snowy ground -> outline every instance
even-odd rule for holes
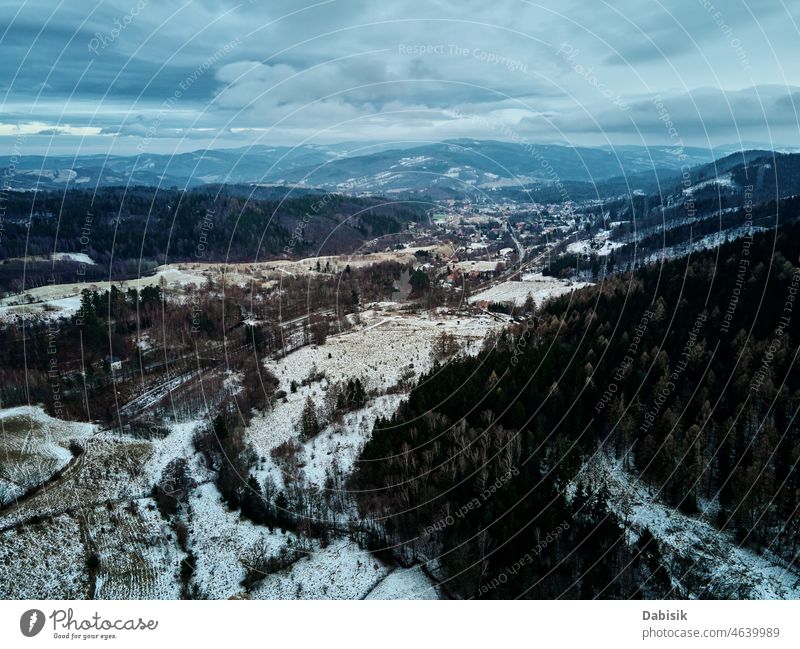
[[[203,596],[211,598],[250,597],[258,599],[360,599],[372,592],[375,598],[401,598],[418,599],[435,597],[436,592],[431,582],[424,574],[403,570],[394,571],[350,540],[342,538],[334,539],[325,549],[313,541],[311,553],[301,553],[301,558],[282,570],[265,576],[247,596],[242,585],[246,572],[246,564],[252,548],[261,545],[271,556],[278,556],[282,549],[290,550],[298,545],[298,538],[293,534],[254,525],[228,509],[213,485],[204,483],[192,493],[189,512],[190,548],[197,558],[194,581]],[[389,574],[391,582],[383,586],[382,581]]]
[[[464,272],[478,271],[476,272],[493,272],[496,270],[498,263],[503,263],[504,259],[496,259],[494,260],[489,260],[461,261],[450,265]]]
[[[209,423],[201,419],[186,422],[173,423],[168,426],[170,433],[162,439],[156,438],[148,442],[152,450],[148,460],[141,466],[142,482],[151,486],[158,483],[161,479],[163,471],[172,460],[182,458],[188,460],[188,467],[192,477],[197,482],[210,481],[214,475],[206,468],[205,463],[200,455],[196,453],[193,444],[193,437],[200,427]]]
[[[72,462],[56,482],[46,485],[34,494],[8,507],[0,517],[0,583],[14,588],[4,596],[42,598],[85,598],[89,592],[87,561],[90,555],[98,557],[96,597],[106,599],[163,599],[179,597],[180,587],[177,576],[182,557],[173,534],[157,510],[149,493],[164,464],[175,454],[169,447],[184,455],[186,434],[173,433],[165,439],[153,442],[113,437],[105,433],[90,435],[96,430],[93,425],[60,421],[50,418],[39,409],[29,409],[41,427],[35,437],[43,431],[56,431],[37,448],[47,449],[49,444],[79,437],[86,451],[74,458],[66,452]],[[17,409],[3,410],[3,423],[18,420]],[[2,561],[6,552],[13,553],[14,561]]]
[[[704,250],[717,248],[727,242],[735,240],[746,235],[751,235],[758,232],[766,231],[768,229],[758,226],[749,227],[747,226],[739,226],[739,227],[723,230],[703,237],[691,243],[684,243],[669,247],[662,248],[656,252],[651,254],[644,259],[644,263],[658,262],[665,259],[672,259]]]
[[[344,333],[329,337],[324,346],[306,346],[277,361],[268,361],[267,366],[281,382],[280,388],[287,390],[293,380],[299,383],[315,371],[324,371],[326,380],[304,394],[289,395],[289,402],[304,402],[307,395],[320,397],[326,383],[359,378],[371,389],[381,392],[395,385],[407,371],[416,376],[430,368],[432,361],[430,351],[437,336],[443,331],[454,335],[468,353],[478,351],[482,341],[488,332],[498,327],[498,323],[489,316],[453,316],[429,314],[410,314],[391,310],[391,305],[362,313],[362,326]],[[287,421],[278,422],[281,429],[299,419],[299,410]]]
[[[48,300],[44,302],[29,304],[0,304],[0,320],[13,320],[19,318],[34,318],[44,320],[48,320],[69,317],[75,314],[80,308],[80,297],[74,296]]]
[[[0,424],[5,424],[8,449],[24,447],[24,421],[36,421],[37,453],[48,453],[58,460],[44,477],[69,462],[60,478],[0,513],[0,584],[9,584],[7,596],[85,598],[90,591],[87,567],[90,556],[99,559],[94,581],[96,597],[105,599],[176,598],[181,594],[181,562],[188,556],[181,550],[174,523],[164,519],[150,494],[172,460],[184,458],[194,485],[178,518],[186,525],[186,543],[196,562],[191,584],[204,597],[309,598],[421,598],[437,596],[431,581],[418,569],[396,569],[381,562],[351,540],[338,536],[323,548],[318,541],[307,542],[301,558],[259,582],[248,594],[243,585],[248,558],[256,545],[274,557],[303,545],[297,535],[253,524],[226,506],[213,482],[216,477],[193,447],[193,435],[207,422],[203,419],[171,424],[166,438],[140,439],[96,431],[92,425],[63,423],[47,417],[40,409],[16,409],[0,412]],[[267,466],[255,474],[261,479],[277,469],[268,451],[297,434],[296,424],[308,395],[320,404],[327,385],[359,377],[370,392],[366,407],[346,413],[301,447],[302,483],[307,488],[324,485],[326,476],[336,472],[342,481],[350,472],[378,417],[392,414],[404,395],[385,392],[431,368],[433,343],[442,330],[453,334],[467,354],[479,351],[486,333],[501,326],[495,319],[443,313],[414,314],[398,311],[398,304],[384,303],[365,313],[358,328],[329,338],[323,347],[305,347],[282,359],[268,361],[288,396],[267,413],[255,417],[246,435]],[[326,377],[291,391],[289,386],[322,369]],[[63,445],[78,435],[85,452],[74,457]],[[225,385],[231,392],[243,388],[240,375],[228,375]],[[2,562],[11,552],[18,560]]]
[[[51,517],[66,512],[94,509],[109,502],[122,503],[149,498],[153,486],[158,483],[167,464],[175,458],[187,458],[192,478],[197,482],[212,480],[213,476],[205,467],[201,457],[194,451],[192,439],[198,427],[204,424],[203,420],[169,424],[170,434],[162,439],[137,439],[105,432],[90,434],[95,431],[94,425],[52,420],[50,427],[59,430],[63,440],[80,437],[85,449],[63,473],[58,481],[47,485],[28,498],[11,506],[0,515],[0,529],[5,529],[34,517]]]
[[[251,597],[255,599],[362,599],[369,594],[371,599],[436,599],[436,591],[431,581],[418,569],[398,569],[394,571],[349,539],[336,538],[325,549],[313,541],[311,552],[301,553],[301,557],[289,566],[266,576],[247,595],[242,584],[246,571],[245,567],[251,549],[258,545],[267,549],[269,555],[278,556],[282,550],[297,547],[298,538],[293,534],[254,525],[228,509],[212,484],[204,484],[194,491],[190,503],[189,525],[191,549],[197,558],[194,580],[203,596],[211,598]]]
[[[81,599],[86,597],[88,582],[85,569],[87,555],[81,539],[79,522],[73,517],[66,514],[37,524],[0,532],[0,599]]]
[[[110,508],[106,506],[66,513],[32,524],[0,532],[0,598],[61,599],[82,599],[87,597],[89,587],[87,562],[90,555],[98,557],[95,598],[104,599],[174,599],[180,597],[179,566],[183,555],[178,548],[173,535],[149,498]]]
[[[425,575],[420,566],[416,566],[407,569],[399,568],[391,573],[367,595],[366,600],[409,600],[438,599],[438,594],[431,580]]]
[[[49,518],[65,513],[94,508],[110,501],[117,503],[148,496],[152,487],[143,478],[141,468],[152,454],[152,446],[147,441],[130,441],[104,435],[87,438],[84,452],[76,458],[54,483],[46,485],[32,495],[17,503],[13,503],[0,516],[0,531],[37,518]]]
[[[52,261],[70,261],[76,263],[80,263],[88,265],[96,265],[96,263],[87,253],[65,252],[58,252],[51,255],[32,255],[16,257],[8,257],[5,261],[13,262],[20,261],[30,263]]]
[[[31,288],[19,293],[0,299],[0,320],[22,317],[39,318],[65,317],[76,313],[80,307],[80,294],[85,289],[101,292],[110,290],[112,282],[106,281],[95,281],[60,284],[52,284]],[[160,266],[154,275],[113,283],[118,288],[123,291],[132,288],[139,290],[147,286],[158,286],[163,279],[168,287],[181,289],[192,284],[202,286],[205,282],[205,275],[186,272],[172,266]]]
[[[308,397],[321,409],[325,394],[330,384],[358,378],[369,392],[377,395],[362,409],[345,415],[343,424],[330,424],[314,439],[304,444],[304,472],[307,479],[319,485],[323,484],[325,476],[335,462],[341,474],[348,473],[359,450],[370,434],[376,418],[391,416],[399,404],[403,395],[383,395],[387,389],[396,386],[401,379],[415,379],[432,366],[431,352],[435,339],[444,331],[454,335],[466,353],[477,353],[486,334],[501,325],[489,316],[450,316],[443,314],[410,314],[393,311],[393,303],[384,303],[362,314],[363,324],[354,330],[329,337],[324,346],[306,346],[279,360],[268,360],[266,365],[280,381],[279,388],[287,392],[286,400],[278,401],[272,410],[253,418],[246,434],[258,454],[268,460],[271,449],[288,440],[299,436],[299,422]],[[302,381],[319,372],[324,372],[324,378],[304,386]],[[275,477],[278,469],[273,465],[266,470]],[[293,380],[297,386],[295,393],[290,390]]]
[[[513,302],[515,306],[522,306],[530,295],[538,306],[550,299],[589,285],[584,282],[570,282],[553,277],[545,276],[540,273],[529,273],[522,276],[522,281],[508,281],[497,284],[486,290],[471,296],[468,302],[473,303],[482,301],[497,302]]]
[[[601,256],[607,256],[614,250],[624,245],[622,241],[614,241],[610,240],[611,230],[603,230],[596,233],[593,237],[568,244],[567,251],[574,254],[595,254]]]
[[[279,379],[287,395],[269,412],[255,416],[247,430],[247,437],[263,462],[256,474],[260,481],[269,475],[281,489],[288,480],[270,456],[270,449],[290,439],[299,439],[299,421],[308,396],[320,407],[330,384],[359,378],[372,395],[365,407],[345,414],[340,422],[327,424],[319,435],[302,443],[297,461],[301,468],[300,479],[304,485],[324,487],[328,475],[344,480],[349,474],[378,417],[388,417],[397,409],[405,393],[383,394],[402,379],[415,378],[432,367],[431,353],[435,339],[443,331],[453,334],[467,353],[477,353],[487,333],[502,325],[489,316],[450,315],[443,313],[417,315],[396,311],[397,304],[383,303],[362,314],[362,323],[358,328],[329,338],[323,346],[306,346],[281,359],[267,361],[266,365]],[[307,558],[300,559],[288,569],[264,579],[251,596],[259,598],[364,598],[436,598],[437,594],[430,579],[418,569],[391,569],[347,539],[338,539],[326,548],[315,548]],[[230,594],[244,574],[240,569],[224,579]],[[303,380],[320,372],[326,373],[323,379],[302,385]],[[297,384],[294,393],[290,388],[293,381]],[[230,556],[224,563],[232,566]],[[241,553],[241,546],[232,553]]]
[[[297,542],[292,534],[283,534],[276,529],[273,533],[265,527],[257,526],[229,510],[213,484],[203,484],[193,491],[189,503],[189,545],[196,557],[196,564],[194,581],[203,596],[214,599],[229,598],[242,593],[244,589],[241,583],[246,573],[243,560],[257,543],[263,543],[274,556],[290,542]]]
[[[342,479],[352,472],[354,464],[371,433],[378,417],[386,417],[395,412],[404,395],[384,395],[374,399],[364,408],[346,414],[341,425],[335,424],[327,426],[319,435],[303,444],[304,476],[309,483],[323,487],[327,476],[336,474]]]
[[[331,542],[328,547],[314,551],[306,558],[302,558],[295,563],[290,570],[270,575],[262,581],[253,593],[253,598],[264,599],[364,599],[389,573],[389,569],[369,553],[350,540],[338,539]]]
[[[262,580],[248,596],[243,586],[247,560],[254,546],[261,545],[273,557],[300,544],[296,534],[255,525],[227,507],[213,483],[214,474],[207,469],[201,456],[194,451],[192,439],[203,420],[172,424],[165,439],[138,440],[101,434],[85,438],[86,448],[60,480],[0,514],[0,598],[85,598],[89,592],[88,557],[96,556],[95,596],[100,599],[176,599],[181,595],[180,566],[186,555],[180,548],[174,527],[162,517],[150,495],[151,486],[159,481],[166,466],[177,458],[186,458],[192,480],[196,483],[181,518],[187,526],[187,543],[196,560],[193,582],[202,597],[219,598],[250,596],[260,598],[362,598],[380,585],[373,596],[431,596],[436,592],[424,576],[390,568],[346,538],[337,538],[326,549],[312,541],[310,554]],[[333,458],[338,458],[347,472],[372,424],[372,418],[359,425],[356,420],[365,414],[350,413],[341,432],[309,441],[308,476],[321,481]],[[2,413],[2,421],[15,421],[23,414],[32,414],[42,425],[57,429],[66,440],[66,431],[82,426],[91,432],[92,426],[57,422],[36,409],[10,409]],[[374,415],[394,406],[397,396],[378,397],[371,406]],[[389,574],[391,578],[387,585],[380,582]]]
[[[91,265],[96,265],[96,263],[89,255],[82,253],[69,252],[67,253],[54,253],[51,258],[57,261],[69,261]]]
[[[210,276],[216,280],[221,279],[223,270],[227,281],[245,286],[255,279],[261,280],[266,279],[280,280],[282,276],[316,275],[318,263],[321,270],[334,273],[343,272],[348,265],[352,268],[361,268],[389,261],[394,261],[404,264],[418,264],[421,260],[415,256],[416,251],[424,251],[445,256],[453,253],[449,246],[411,246],[397,250],[362,254],[317,256],[296,260],[265,261],[240,263],[177,263],[159,267],[159,270],[171,270],[193,275]]]
[[[704,596],[720,599],[800,599],[800,574],[786,569],[777,558],[759,554],[737,545],[729,533],[720,531],[700,516],[687,516],[655,499],[644,485],[614,461],[604,456],[598,459],[590,469],[610,489],[612,509],[624,519],[623,504],[630,507],[629,519],[632,532],[638,535],[646,526],[659,542],[661,551],[672,577],[684,592],[677,591],[675,595],[696,597],[702,592]]]
[[[20,496],[29,489],[44,482],[74,458],[68,448],[70,440],[83,441],[95,431],[95,425],[77,422],[68,422],[53,418],[46,414],[41,406],[23,406],[0,410],[0,505]]]
[[[89,513],[87,529],[91,539],[90,545],[100,560],[97,575],[95,598],[100,599],[176,599],[180,597],[180,584],[179,580],[180,564],[185,555],[178,547],[175,535],[161,516],[152,499],[144,499],[110,510],[106,507],[100,507]]]
[[[719,188],[731,189],[735,189],[736,185],[732,177],[732,173],[728,173],[697,183],[692,186],[682,190],[684,195],[692,195],[696,193],[700,190],[708,187],[715,186]]]
[[[202,286],[210,279],[216,282],[247,287],[256,279],[265,287],[275,286],[285,276],[316,274],[317,262],[321,269],[331,272],[342,272],[348,265],[353,268],[364,267],[388,261],[396,261],[406,264],[417,264],[421,262],[413,253],[423,250],[433,253],[449,254],[450,249],[436,246],[411,247],[396,251],[347,256],[323,256],[294,261],[278,261],[228,264],[222,263],[179,263],[163,265],[156,268],[154,274],[113,284],[123,291],[132,288],[139,290],[147,286],[155,286],[164,282],[168,290],[180,291],[192,285]],[[80,292],[85,289],[101,292],[110,290],[112,281],[94,281],[40,286],[0,299],[0,319],[67,317],[77,312],[80,306]],[[67,253],[73,260],[85,263],[94,263],[89,257],[80,253]]]

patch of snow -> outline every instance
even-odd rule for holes
[[[134,506],[116,506],[112,511],[105,506],[86,513],[92,544],[99,559],[95,595],[95,599],[179,599],[181,594],[180,576],[180,565],[185,555],[178,547],[174,533],[158,511],[153,500],[148,498],[136,502]]]
[[[80,526],[75,517],[65,514],[33,526],[25,526],[0,532],[0,599],[84,599],[87,595],[88,581],[85,573],[86,553],[81,538]]]
[[[469,302],[474,303],[482,301],[497,302],[511,302],[516,306],[522,306],[530,295],[538,306],[550,299],[590,285],[585,282],[572,282],[552,277],[545,276],[540,273],[529,273],[522,276],[522,281],[508,281],[497,284],[484,291],[470,296]]]
[[[5,492],[5,499],[0,492],[0,505],[20,495],[30,488],[41,484],[66,465],[73,457],[68,447],[71,440],[83,441],[95,432],[97,426],[89,423],[65,421],[49,416],[40,405],[34,406],[22,406],[0,410],[0,479],[17,487]]]
[[[699,516],[688,516],[658,501],[643,483],[622,468],[621,464],[605,456],[600,456],[591,469],[598,471],[610,492],[610,507],[623,519],[627,518],[633,531],[639,534],[646,526],[658,541],[674,581],[681,582],[688,570],[701,583],[706,595],[716,598],[759,599],[800,599],[800,575],[785,567],[777,557],[758,554],[737,544],[730,533],[721,531]],[[688,592],[689,597],[698,596],[697,592]]]
[[[228,509],[215,485],[209,483],[198,486],[190,495],[189,531],[189,546],[196,556],[196,566],[193,580],[204,596],[215,599],[228,598],[243,592],[242,581],[247,573],[242,561],[254,545],[262,543],[275,555],[294,537],[290,534],[283,534],[278,531],[271,532],[265,527],[257,526]]]
[[[306,558],[302,558],[291,566],[291,570],[285,570],[266,577],[254,590],[253,597],[259,599],[363,599],[389,572],[388,568],[366,551],[350,540],[338,539],[333,541],[325,548],[314,551]]]
[[[748,226],[744,225],[738,227],[720,231],[705,236],[691,243],[683,243],[673,246],[663,248],[649,255],[644,259],[644,263],[658,262],[664,259],[668,259],[685,256],[691,253],[709,249],[717,248],[727,242],[732,241],[744,236],[768,230],[760,226]]]
[[[162,439],[155,438],[150,441],[153,451],[149,458],[142,466],[142,480],[151,486],[158,483],[166,466],[172,461],[179,458],[186,459],[193,479],[198,482],[210,480],[213,476],[207,468],[202,458],[195,450],[193,444],[193,438],[196,432],[208,422],[199,419],[186,422],[172,423],[168,426],[169,434]]]
[[[434,584],[431,580],[422,570],[420,566],[415,566],[407,569],[397,569],[390,574],[371,591],[365,599],[370,600],[427,600],[438,599],[438,594]]]
[[[420,156],[403,157],[398,160],[399,165],[404,166],[411,166],[421,164],[425,162],[431,161],[434,159],[430,156],[418,155]]]
[[[431,350],[436,337],[443,331],[453,334],[467,353],[477,353],[486,334],[501,325],[489,316],[453,318],[380,311],[365,311],[361,316],[364,324],[360,327],[328,338],[323,346],[307,345],[278,360],[269,360],[264,364],[280,380],[280,388],[287,392],[285,400],[276,402],[270,411],[255,415],[246,433],[259,454],[266,456],[271,449],[298,434],[297,426],[308,397],[320,407],[329,384],[359,378],[367,392],[379,395],[397,384],[405,375],[417,377],[432,366]],[[302,382],[310,375],[323,370],[326,378],[303,386]],[[291,392],[291,383],[296,383],[296,392]]]
[[[715,185],[721,188],[734,188],[736,185],[732,177],[732,173],[729,173],[718,176],[695,184],[683,190],[683,195],[693,195],[699,190]]]
[[[351,473],[355,462],[372,431],[377,417],[389,417],[397,410],[405,395],[397,394],[377,397],[364,408],[345,414],[341,425],[335,424],[327,426],[320,434],[303,444],[303,460],[305,464],[303,471],[307,481],[320,487],[324,486],[326,475],[337,473],[343,478]]]
[[[53,253],[52,258],[57,261],[69,261],[81,263],[88,265],[96,265],[96,262],[88,255],[84,253],[65,252],[63,253]]]

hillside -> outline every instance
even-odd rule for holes
[[[351,192],[383,193],[390,191],[448,190],[462,193],[476,187],[489,188],[561,181],[596,182],[610,177],[633,174],[656,169],[679,170],[681,163],[668,147],[623,147],[618,150],[556,145],[528,145],[523,143],[464,139],[424,144],[414,143],[386,145],[365,144],[309,145],[294,147],[273,147],[258,145],[236,149],[212,149],[172,155],[145,153],[135,156],[23,156],[13,161],[14,189],[59,189],[122,185],[147,185],[163,187],[192,187],[207,184],[296,184]],[[686,148],[689,164],[703,164],[713,159],[709,150]],[[12,164],[12,157],[0,157],[0,170]]]
[[[279,195],[258,191],[252,196],[242,189],[198,188],[184,192],[173,189],[159,190],[147,186],[61,192],[10,192],[7,197],[3,236],[0,242],[0,259],[48,255],[59,252],[87,254],[100,265],[111,261],[138,260],[178,261],[182,260],[229,261],[302,256],[310,253],[335,254],[354,251],[367,239],[401,231],[410,223],[424,219],[424,209],[417,204],[389,203],[379,198],[357,198],[340,195],[304,192]]]
[[[636,527],[628,520],[634,509],[607,480],[588,470],[599,453],[614,457],[626,474],[643,482],[652,501],[710,525],[727,545],[770,555],[775,564],[792,562],[798,550],[800,493],[800,427],[794,415],[800,405],[800,376],[794,362],[800,342],[800,322],[794,304],[800,281],[800,224],[794,224],[661,265],[654,264],[549,302],[535,318],[491,340],[479,357],[461,359],[427,373],[392,419],[378,421],[361,457],[353,485],[360,493],[362,513],[381,523],[375,528],[383,543],[428,563],[457,597],[611,598],[644,597],[759,597],[724,570],[716,579],[698,577],[703,561],[676,557],[663,532],[638,514]]]

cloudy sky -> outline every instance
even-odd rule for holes
[[[16,146],[28,153],[171,152],[207,147],[342,142],[429,141],[457,137],[504,139],[521,138],[544,143],[603,144],[680,143],[703,146],[739,143],[771,144],[776,148],[800,145],[799,3],[782,0],[591,0],[575,1],[371,0],[188,0],[0,0],[0,37],[2,41],[0,142],[7,156]]]

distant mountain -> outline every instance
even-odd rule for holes
[[[144,153],[137,156],[94,155],[82,156],[23,156],[17,162],[10,184],[13,189],[91,188],[96,186],[140,185],[170,187],[196,186],[213,183],[257,183],[268,179],[271,183],[297,168],[307,168],[326,163],[343,154],[331,146],[307,145],[299,147],[271,147],[259,145],[237,149],[202,150],[174,155]],[[9,167],[10,158],[0,158],[0,167]]]
[[[571,181],[593,182],[655,169],[679,170],[682,164],[696,165],[711,161],[711,152],[703,149],[684,149],[687,158],[682,159],[669,147],[644,148],[628,146],[612,149],[543,145],[528,146],[516,143],[460,139],[400,150],[390,150],[363,156],[340,157],[317,168],[301,168],[287,174],[288,180],[309,185],[336,188],[350,186],[367,191],[386,193],[447,188],[453,190],[468,191],[560,183]]]
[[[740,164],[731,169],[731,181],[739,187],[750,185],[753,187],[754,200],[765,201],[800,195],[800,154],[793,153],[787,154],[777,154],[767,153],[767,155],[757,158],[746,165]]]
[[[762,202],[800,195],[800,153],[778,153],[761,149],[735,153],[703,166],[692,169],[690,173],[690,182],[682,181],[678,190],[684,197],[691,197],[696,203],[705,200],[720,200],[720,198],[732,198],[742,201],[747,198],[754,202]]]
[[[752,201],[775,200],[800,193],[800,183],[792,178],[797,174],[794,170],[800,160],[799,153],[780,153],[761,149],[738,151],[693,167],[691,161],[700,157],[693,153],[686,162],[690,168],[671,168],[650,149],[653,160],[661,162],[660,166],[593,181],[567,181],[563,183],[563,194],[573,200],[581,200],[618,197],[623,200],[632,195],[650,196],[649,206],[680,204],[691,195],[695,201],[717,201],[713,207],[719,208],[719,198],[733,197],[736,204],[742,201],[745,185],[754,185]],[[538,202],[558,202],[559,190],[552,184],[503,189],[503,195],[523,201],[527,193]],[[628,167],[635,168],[636,150],[628,153]],[[624,146],[618,151],[626,151]]]
[[[675,257],[751,234],[755,230],[771,229],[779,224],[789,222],[800,216],[800,153],[781,154],[762,150],[753,150],[733,154],[690,170],[688,177],[678,176],[662,180],[660,191],[621,193],[605,203],[610,222],[619,222],[610,237],[623,247],[613,249],[618,265],[662,257]],[[596,222],[594,226],[601,232],[605,226],[605,218],[603,223]]]
[[[680,159],[670,147],[640,147],[596,148],[549,145],[530,146],[507,142],[462,139],[409,147],[352,143],[333,145],[306,145],[299,147],[271,147],[260,145],[236,149],[204,150],[174,155],[144,154],[137,156],[23,156],[16,164],[12,179],[12,189],[19,189],[139,185],[177,187],[224,183],[277,185],[290,184],[331,189],[347,193],[447,192],[460,193],[530,185],[537,186],[575,181],[592,183],[606,179],[657,170],[677,172],[682,164],[699,165],[713,160],[708,149],[684,149],[685,158]],[[10,166],[10,159],[0,157],[0,168]]]

